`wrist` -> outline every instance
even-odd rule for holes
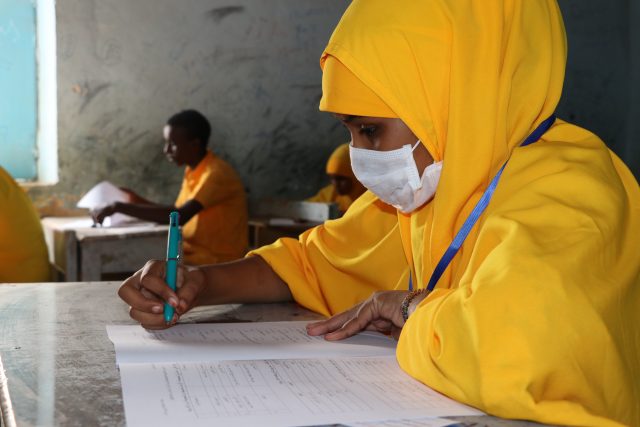
[[[419,289],[410,292],[406,295],[401,305],[401,312],[403,320],[406,322],[411,315],[415,310],[421,301],[427,296],[429,292],[425,289]]]

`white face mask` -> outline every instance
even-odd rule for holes
[[[388,151],[380,151],[356,148],[350,145],[350,153],[352,169],[357,179],[384,202],[393,206],[404,213],[410,213],[427,202],[434,196],[440,176],[442,166],[442,162],[434,163],[425,168],[421,179],[411,152],[420,144],[420,139],[413,147],[407,144],[399,149]]]

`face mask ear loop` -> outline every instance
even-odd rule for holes
[[[413,152],[421,142],[421,141],[422,140],[418,139],[414,146],[413,146],[411,151]]]

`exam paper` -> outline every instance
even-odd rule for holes
[[[297,426],[432,417],[448,415],[478,415],[480,412],[445,397],[414,380],[400,369],[394,357],[354,357],[348,358],[285,359],[275,360],[233,360],[198,363],[121,364],[120,368],[127,425],[132,427],[153,425],[174,427],[178,425],[200,426],[221,425],[246,426]]]
[[[346,427],[442,427],[459,425],[459,421],[443,418],[430,418],[402,419],[396,420],[370,421],[351,423],[346,424]]]
[[[166,330],[158,331],[149,331],[138,325],[107,325],[107,332],[110,340],[114,343],[117,363],[196,362],[222,360],[278,359],[293,358],[337,357],[360,356],[395,356],[396,341],[382,334],[371,332],[365,332],[345,340],[334,342],[325,341],[322,337],[312,337],[307,334],[305,326],[309,321],[269,322],[206,324],[180,324]]]
[[[102,181],[89,190],[77,203],[77,207],[93,210],[101,209],[114,202],[130,202],[130,195],[113,184],[107,181]],[[112,226],[119,226],[134,221],[138,221],[137,219],[127,215],[117,213],[108,217],[103,221],[103,225],[107,227]]]

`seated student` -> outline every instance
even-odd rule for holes
[[[131,192],[133,203],[116,202],[95,213],[95,221],[102,222],[104,218],[115,213],[121,213],[142,219],[168,224],[169,213],[174,210],[179,211],[183,237],[183,253],[185,262],[192,265],[213,264],[241,258],[245,253],[248,246],[248,217],[245,191],[239,176],[229,164],[212,153],[207,147],[211,131],[209,122],[202,114],[194,110],[185,110],[170,117],[164,129],[164,152],[169,160],[179,166],[186,166],[181,189],[174,206],[161,205],[151,202]]]
[[[326,173],[330,178],[331,184],[323,188],[314,196],[306,200],[310,202],[337,203],[340,212],[344,214],[352,203],[366,190],[362,185],[355,177],[351,168],[349,153],[349,143],[337,147],[329,158],[326,165]]]
[[[15,282],[45,282],[50,281],[50,272],[47,248],[39,216],[26,193],[4,169],[0,166],[0,283]]]
[[[308,325],[308,333],[336,341],[365,329],[386,331],[399,338],[397,356],[400,366],[410,375],[446,395],[497,416],[579,426],[640,426],[640,256],[640,189],[632,174],[595,134],[554,117],[563,84],[566,59],[566,38],[557,0],[396,0],[354,0],[340,21],[322,57],[323,72],[321,109],[335,114],[352,134],[351,157],[355,175],[369,190],[350,207],[345,216],[303,233],[298,239],[282,239],[236,262],[187,270],[173,293],[163,280],[164,262],[151,262],[122,285],[118,294],[131,306],[131,316],[147,328],[163,328],[162,301],[167,301],[178,309],[172,323],[194,305],[292,300],[332,318]]]

